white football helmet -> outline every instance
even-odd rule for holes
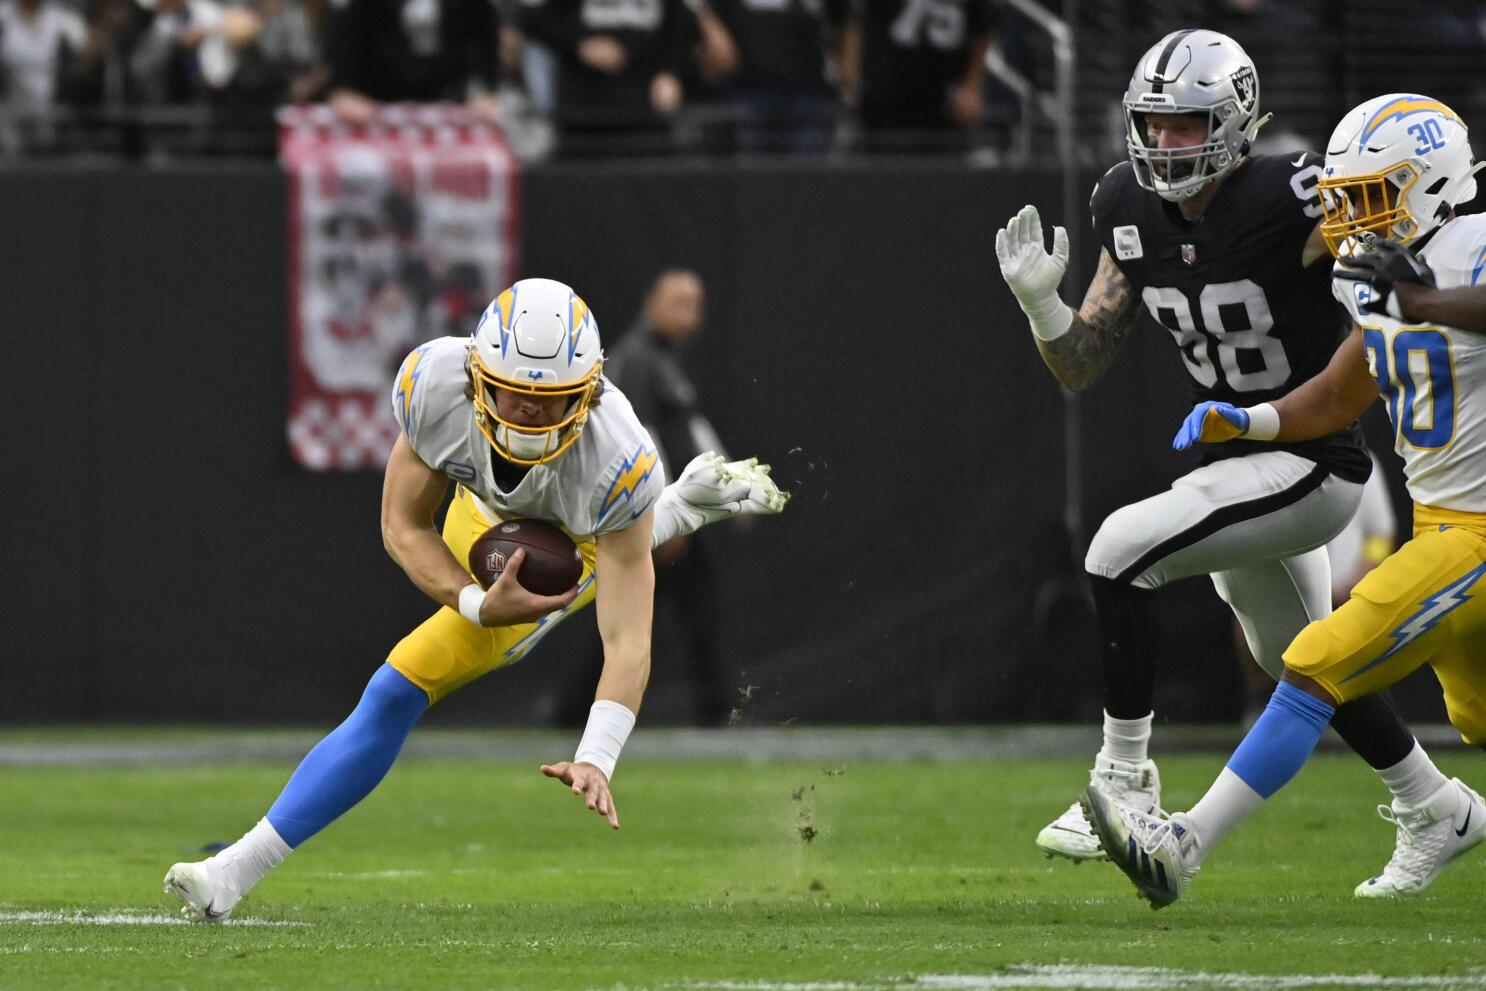
[[[476,423],[500,456],[516,464],[533,465],[553,460],[577,440],[601,385],[602,352],[597,324],[586,303],[567,285],[548,279],[535,278],[519,281],[503,292],[487,307],[473,335],[469,361]],[[513,422],[498,414],[496,389],[542,398],[569,397],[565,413],[559,423],[537,427]]]
[[[1122,101],[1127,126],[1127,149],[1139,185],[1170,201],[1182,201],[1233,169],[1248,154],[1251,142],[1268,117],[1259,117],[1259,79],[1253,62],[1236,42],[1221,33],[1200,29],[1186,29],[1170,33],[1141,56]],[[1148,143],[1146,117],[1159,114],[1207,116],[1207,140],[1191,148],[1159,149]]]
[[[1476,196],[1475,166],[1465,123],[1450,107],[1425,95],[1389,94],[1371,99],[1344,115],[1328,142],[1323,175],[1319,183],[1325,213],[1321,229],[1328,247],[1338,258],[1366,248],[1357,236],[1365,233],[1406,243],[1427,235],[1447,220],[1454,208]]]

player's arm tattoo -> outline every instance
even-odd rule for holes
[[[1102,376],[1123,344],[1137,317],[1138,299],[1131,285],[1107,251],[1102,251],[1095,275],[1080,308],[1075,315],[1068,331],[1054,340],[1037,342],[1045,362],[1064,387],[1077,391],[1090,385]]]

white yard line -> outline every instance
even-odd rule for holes
[[[722,729],[647,728],[626,746],[626,759],[844,762],[858,760],[893,762],[1088,756],[1099,746],[1098,724],[974,727],[737,727]],[[0,766],[62,766],[275,763],[298,761],[323,735],[323,730],[262,731],[228,729],[208,735],[163,730],[155,736],[130,731],[111,738],[107,731],[61,730],[39,736],[35,731],[0,733]],[[402,754],[414,760],[544,760],[573,745],[566,731],[428,729],[413,733]],[[1238,726],[1182,726],[1162,729],[1162,752],[1227,753],[1243,738]],[[1432,750],[1461,743],[1449,726],[1414,726],[1415,735]]]
[[[1234,989],[1260,991],[1283,991],[1287,989],[1362,989],[1385,988],[1401,991],[1481,991],[1486,988],[1486,972],[1478,971],[1456,976],[1429,975],[1327,974],[1261,974],[1178,970],[1166,968],[1088,965],[1022,965],[1010,966],[1002,973],[973,975],[924,975],[910,978],[857,981],[785,982],[749,981],[690,982],[667,987],[699,991],[1002,991],[1006,989],[1042,989],[1046,991],[1186,991],[1198,989]]]
[[[185,926],[198,924],[176,915],[119,909],[91,912],[78,910],[69,912],[53,911],[0,911],[0,923],[21,923],[35,925],[95,925],[102,926],[147,925]],[[247,918],[235,918],[216,925],[252,927],[308,927],[310,923],[299,921],[282,921]]]

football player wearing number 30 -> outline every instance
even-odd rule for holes
[[[1250,155],[1250,145],[1262,124],[1254,63],[1236,42],[1216,32],[1184,29],[1164,37],[1140,59],[1123,100],[1129,160],[1112,168],[1095,187],[1090,208],[1102,250],[1092,283],[1076,313],[1057,296],[1067,259],[1067,233],[1056,228],[1049,254],[1037,210],[1028,205],[996,237],[1002,273],[1026,313],[1044,360],[1063,386],[1077,391],[1099,380],[1135,324],[1141,304],[1174,339],[1195,399],[1250,406],[1280,397],[1322,370],[1345,334],[1344,315],[1330,296],[1330,258],[1320,231],[1319,155]],[[1330,613],[1329,568],[1323,545],[1352,517],[1372,466],[1350,419],[1309,440],[1266,445],[1242,440],[1206,448],[1203,464],[1158,494],[1113,512],[1094,536],[1086,559],[1101,636],[1105,703],[1103,742],[1091,773],[1091,787],[1142,813],[1159,814],[1160,788],[1156,765],[1148,758],[1159,649],[1155,590],[1177,579],[1206,574],[1235,613],[1257,662],[1276,680],[1283,672],[1282,652],[1304,627]],[[1343,739],[1377,771],[1394,795],[1393,809],[1412,808],[1448,783],[1382,697],[1375,694],[1340,707],[1330,721]],[[1381,873],[1356,887],[1361,896],[1419,891],[1438,868],[1418,862],[1410,831],[1400,818],[1393,857]],[[1036,837],[1042,851],[1078,860],[1104,856],[1077,802]]]
[[[1467,743],[1486,746],[1486,600],[1477,586],[1486,570],[1486,411],[1486,337],[1448,325],[1418,322],[1389,300],[1388,284],[1398,279],[1438,286],[1471,312],[1461,321],[1480,327],[1486,301],[1470,298],[1486,257],[1486,217],[1453,218],[1454,207],[1475,197],[1476,185],[1466,126],[1449,107],[1423,96],[1391,93],[1349,111],[1329,140],[1322,189],[1328,200],[1322,235],[1338,260],[1334,290],[1354,320],[1353,331],[1322,373],[1276,401],[1245,409],[1210,401],[1197,404],[1177,436],[1176,447],[1248,437],[1284,444],[1324,435],[1354,420],[1382,394],[1387,406],[1415,505],[1414,536],[1361,581],[1336,613],[1308,625],[1284,653],[1285,673],[1267,708],[1197,807],[1166,819],[1126,807],[1091,787],[1084,798],[1106,850],[1157,907],[1178,899],[1200,864],[1222,838],[1300,770],[1336,708],[1397,682],[1424,663],[1434,667],[1451,720]],[[1486,812],[1480,796],[1457,780],[1441,783],[1433,792],[1395,799],[1392,814],[1411,837],[1412,892],[1431,882],[1444,863],[1486,839]]]

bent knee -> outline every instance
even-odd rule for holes
[[[1084,563],[1085,570],[1090,574],[1148,589],[1160,587],[1164,582],[1159,570],[1158,561],[1142,567],[1142,561],[1166,535],[1152,531],[1135,507],[1124,507],[1108,516],[1091,541]]]
[[[1347,701],[1350,697],[1340,689],[1346,678],[1340,669],[1350,657],[1324,621],[1312,621],[1301,630],[1282,654],[1284,669],[1318,684],[1340,701]]]

